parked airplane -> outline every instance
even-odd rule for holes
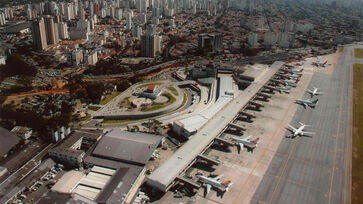
[[[313,132],[309,132],[303,131],[305,127],[307,127],[310,125],[307,125],[301,122],[299,122],[300,126],[301,127],[296,128],[289,124],[288,125],[289,129],[293,134],[292,136],[293,138],[299,135],[299,136],[303,136],[312,137],[312,135],[316,134]]]
[[[303,68],[299,70],[294,69],[296,70],[291,70],[292,72],[296,74],[299,73],[303,72],[304,69]]]
[[[288,85],[292,86],[296,86],[299,81],[299,79],[290,79],[288,80],[283,80],[283,83],[287,86]]]
[[[292,87],[288,87],[284,86],[286,87],[276,87],[276,89],[278,89],[281,95],[282,92],[289,93],[291,92],[289,91],[293,88]]]
[[[299,69],[293,68],[295,69],[282,69],[281,72],[288,73],[292,73],[297,74],[303,72],[304,69],[303,68]]]
[[[318,89],[320,88],[312,87],[315,89],[311,90],[307,89],[307,92],[311,94],[311,98],[312,97],[316,95],[321,95],[324,93],[322,92],[318,92]]]
[[[287,76],[294,79],[297,79],[301,77],[303,75],[301,74],[291,74]]]
[[[212,186],[216,187],[216,188],[225,192],[226,192],[230,189],[229,188],[233,183],[229,180],[226,182],[220,182],[219,179],[224,175],[220,175],[216,177],[208,177],[200,175],[196,175],[197,178],[199,178],[199,181],[203,182],[203,186],[207,187],[206,188],[206,190],[205,195],[209,193]]]
[[[325,66],[327,63],[327,61],[323,62],[325,63],[318,61],[314,62],[312,62],[312,66],[313,65],[317,67],[325,67]]]
[[[295,100],[295,103],[299,104],[304,106],[305,110],[307,106],[309,106],[313,108],[315,108],[315,107],[318,103],[318,99],[317,99],[313,101],[300,99],[296,99],[298,100]]]
[[[250,140],[251,136],[247,136],[249,137],[243,139],[241,138],[235,137],[231,138],[236,141],[240,148],[240,151],[242,151],[245,145],[250,148],[252,149],[256,148],[260,138],[258,138],[254,140]]]

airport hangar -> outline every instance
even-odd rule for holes
[[[242,94],[230,101],[218,112],[205,123],[202,126],[199,131],[194,134],[189,140],[189,141],[180,148],[161,166],[154,171],[151,175],[147,177],[147,184],[163,192],[165,192],[172,187],[179,175],[186,171],[203,152],[209,148],[213,141],[238,115],[250,102],[265,86],[281,67],[285,63],[281,62],[274,62],[269,69],[258,81],[254,82],[244,90]]]

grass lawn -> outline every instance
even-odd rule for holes
[[[153,103],[151,107],[149,107],[142,109],[143,112],[147,112],[156,110],[166,107],[166,106],[171,104],[175,102],[176,100],[176,99],[172,94],[168,93],[163,93],[162,96],[164,96],[168,98],[168,101],[164,103]]]
[[[363,58],[363,49],[361,48],[355,48],[354,51],[354,56],[357,58]]]
[[[166,106],[163,104],[156,104],[158,105],[153,105],[150,107],[146,108],[141,111],[145,112],[148,112],[160,109]]]
[[[134,121],[141,120],[139,119],[122,119],[118,120],[106,120],[102,121],[102,124],[107,124],[122,123]]]
[[[175,96],[179,96],[178,92],[173,86],[170,86],[166,88],[171,91]]]
[[[353,122],[352,145],[352,196],[351,194],[352,203],[359,203],[363,198],[362,194],[363,190],[363,64],[354,64],[353,69]]]
[[[101,107],[95,106],[88,106],[88,109],[94,111],[98,111],[100,108]]]
[[[161,95],[164,96],[168,98],[168,103],[172,104],[173,103],[176,101],[176,98],[169,93],[165,93]]]
[[[340,53],[344,51],[344,47],[339,47],[338,52]]]
[[[109,102],[118,95],[121,93],[119,92],[116,91],[112,92],[112,94],[106,96],[100,103],[102,105],[104,105],[108,103]]]

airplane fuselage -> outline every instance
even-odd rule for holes
[[[218,181],[211,178],[210,178],[203,176],[199,176],[199,179],[203,182],[207,184],[209,184],[215,187],[219,188],[223,190],[226,190],[226,186],[222,184]]]
[[[294,137],[298,136],[298,135],[302,134],[303,130],[305,127],[305,125],[303,125],[299,127],[294,133]]]
[[[256,143],[251,142],[243,139],[235,138],[235,140],[239,143],[241,143],[245,145],[252,146],[256,146]]]

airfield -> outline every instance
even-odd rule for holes
[[[253,151],[243,150],[239,153],[236,146],[231,146],[225,149],[216,147],[210,148],[207,153],[209,157],[218,158],[221,163],[217,166],[213,166],[214,169],[197,169],[198,172],[205,171],[224,175],[220,181],[232,180],[233,184],[227,192],[222,193],[214,189],[208,194],[204,195],[204,188],[200,188],[194,197],[176,198],[171,191],[167,192],[157,203],[185,202],[206,203],[337,203],[350,203],[351,181],[351,130],[352,119],[351,115],[352,109],[352,79],[351,65],[359,60],[353,58],[352,47],[345,47],[344,52],[315,58],[308,58],[302,61],[303,74],[298,85],[289,94],[275,92],[267,102],[261,102],[264,106],[261,110],[252,112],[257,117],[251,122],[239,121],[237,124],[247,129],[242,135],[246,136],[259,137],[261,141]],[[292,134],[286,129],[288,124],[299,127],[298,121],[310,125],[303,130],[316,133],[313,137],[306,137],[286,138]],[[315,109],[295,104],[295,99],[320,99]],[[324,95],[311,97],[305,90],[317,86]],[[315,67],[310,63],[317,60],[322,61],[328,60],[328,65],[324,67]],[[228,139],[234,135],[223,133],[223,137]]]

